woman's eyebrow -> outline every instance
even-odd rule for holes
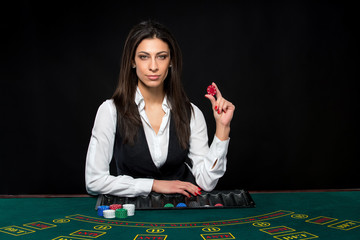
[[[166,53],[167,55],[168,53],[168,51],[161,51],[157,53],[155,54],[157,55]],[[151,55],[149,53],[144,51],[140,51],[139,53],[138,51],[138,54],[142,54]]]
[[[166,51],[160,51],[162,52],[158,52],[157,55],[166,53],[167,54],[169,53]]]
[[[140,51],[140,52],[137,53],[139,54],[143,54],[150,55],[150,54],[144,51]]]

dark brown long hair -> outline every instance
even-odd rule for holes
[[[170,51],[170,60],[172,65],[164,82],[164,90],[171,107],[171,112],[174,122],[179,142],[182,148],[188,147],[190,134],[190,117],[192,109],[190,102],[184,90],[181,82],[182,64],[182,56],[180,48],[177,42],[171,33],[161,24],[151,20],[142,22],[132,28],[125,42],[122,57],[118,85],[112,97],[116,106],[118,114],[118,126],[124,143],[134,144],[138,130],[142,125],[138,109],[134,100],[138,81],[136,73],[136,69],[132,68],[132,63],[134,62],[135,52],[138,46],[142,40],[147,39],[156,38],[160,39],[168,44]]]

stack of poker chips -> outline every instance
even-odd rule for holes
[[[118,209],[116,209],[115,212],[116,218],[126,218],[128,216],[127,211],[126,209],[122,208]]]
[[[113,210],[114,210],[122,208],[122,205],[120,204],[113,204],[108,207]]]
[[[104,218],[115,218],[115,210],[107,209],[109,210],[104,210],[103,213]]]
[[[188,206],[184,203],[181,202],[177,204],[176,207],[179,208],[184,208]],[[175,207],[174,204],[170,203],[168,203],[164,205],[164,208],[174,208]]]
[[[197,208],[201,206],[200,205],[199,203],[195,201],[191,201],[189,204],[189,207],[193,208]]]
[[[109,210],[110,209],[109,206],[98,206],[97,210],[98,216],[104,216],[103,213],[104,210]]]
[[[188,206],[184,203],[179,203],[175,206],[178,207],[186,207]]]
[[[105,206],[98,206],[97,210],[98,216],[102,216],[105,218],[125,218],[129,216],[133,216],[135,213],[135,205],[133,204],[123,204],[125,205],[117,204],[113,204],[109,206],[103,205]]]
[[[134,216],[135,212],[135,205],[133,204],[125,204],[122,206],[124,207],[122,208],[127,210],[127,215],[130,216]]]

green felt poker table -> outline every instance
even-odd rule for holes
[[[94,209],[97,199],[93,197],[78,196],[34,196],[30,197],[8,196],[0,196],[0,239],[46,239],[57,240],[122,239],[127,240],[150,239],[156,240],[195,239],[259,239],[264,240],[278,239],[282,240],[297,239],[332,239],[337,240],[360,239],[360,191],[352,190],[348,191],[318,191],[296,192],[275,192],[271,193],[249,192],[257,207],[245,208],[177,209],[161,210],[135,210],[135,215],[124,219],[106,219],[97,215],[97,211]]]

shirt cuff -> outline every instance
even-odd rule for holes
[[[154,179],[140,178],[136,179],[134,179],[135,183],[134,186],[136,194],[137,195],[144,196],[148,196],[150,193],[152,189]]]
[[[227,152],[228,152],[228,148],[230,140],[230,138],[227,139],[222,141],[215,136],[217,135],[215,135],[212,143],[210,147],[210,150],[215,158],[219,160],[222,159],[226,158]]]

